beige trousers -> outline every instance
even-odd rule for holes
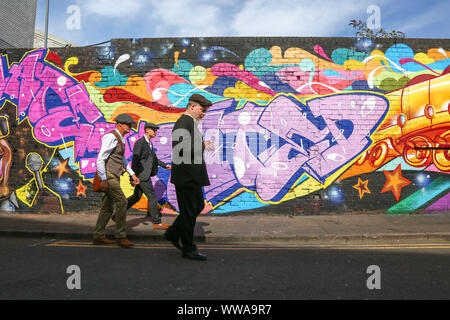
[[[108,172],[107,173],[107,178],[109,186],[108,190],[104,194],[102,200],[102,206],[97,221],[94,234],[94,239],[105,238],[105,228],[113,213],[115,214],[116,230],[115,235],[116,239],[122,238],[126,238],[126,222],[127,200],[120,186],[120,178]]]

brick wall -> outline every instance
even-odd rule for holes
[[[313,214],[350,212],[380,212],[391,214],[410,212],[447,212],[449,208],[450,134],[449,106],[450,100],[450,41],[446,39],[414,39],[365,41],[351,38],[217,38],[113,39],[108,47],[56,48],[49,50],[9,50],[3,55],[0,76],[1,107],[0,120],[2,157],[1,162],[0,209],[11,212],[97,212],[101,195],[92,192],[92,182],[102,135],[114,129],[114,118],[121,113],[127,113],[139,121],[138,127],[127,136],[126,157],[131,160],[134,142],[144,134],[143,126],[148,122],[158,123],[161,127],[153,143],[160,160],[171,162],[171,128],[184,111],[190,94],[201,93],[214,103],[199,126],[205,139],[213,141],[216,149],[205,154],[211,185],[204,188],[206,203],[204,213],[216,214],[241,213]],[[173,185],[169,182],[170,171],[161,168],[153,180],[162,213],[173,214],[178,211]],[[127,197],[134,192],[125,173],[122,185]],[[147,211],[144,197],[134,208],[142,212]]]

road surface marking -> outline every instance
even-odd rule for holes
[[[204,250],[288,250],[311,249],[345,250],[355,250],[362,249],[366,250],[417,249],[450,249],[450,243],[402,243],[398,244],[388,243],[379,243],[375,244],[295,244],[269,245],[265,244],[257,245],[221,244],[202,244],[198,245],[199,249]],[[46,246],[55,247],[84,247],[107,248],[119,248],[117,244],[105,245],[95,245],[91,242],[63,240],[47,244]],[[140,249],[175,249],[175,247],[169,244],[159,243],[135,243],[133,248]]]

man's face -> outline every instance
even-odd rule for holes
[[[145,131],[146,134],[149,139],[151,139],[155,137],[157,133],[157,130],[156,130],[152,128],[146,128]]]
[[[206,114],[206,108],[198,104],[197,104],[190,106],[192,113],[192,114],[195,120],[201,120]]]
[[[122,128],[122,130],[124,133],[125,134],[129,133],[131,129],[132,125],[132,124],[119,123],[118,125]]]

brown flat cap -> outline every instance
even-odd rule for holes
[[[212,104],[213,103],[201,95],[199,94],[192,94],[190,98],[189,97],[189,101],[195,102],[206,108],[211,106]]]

